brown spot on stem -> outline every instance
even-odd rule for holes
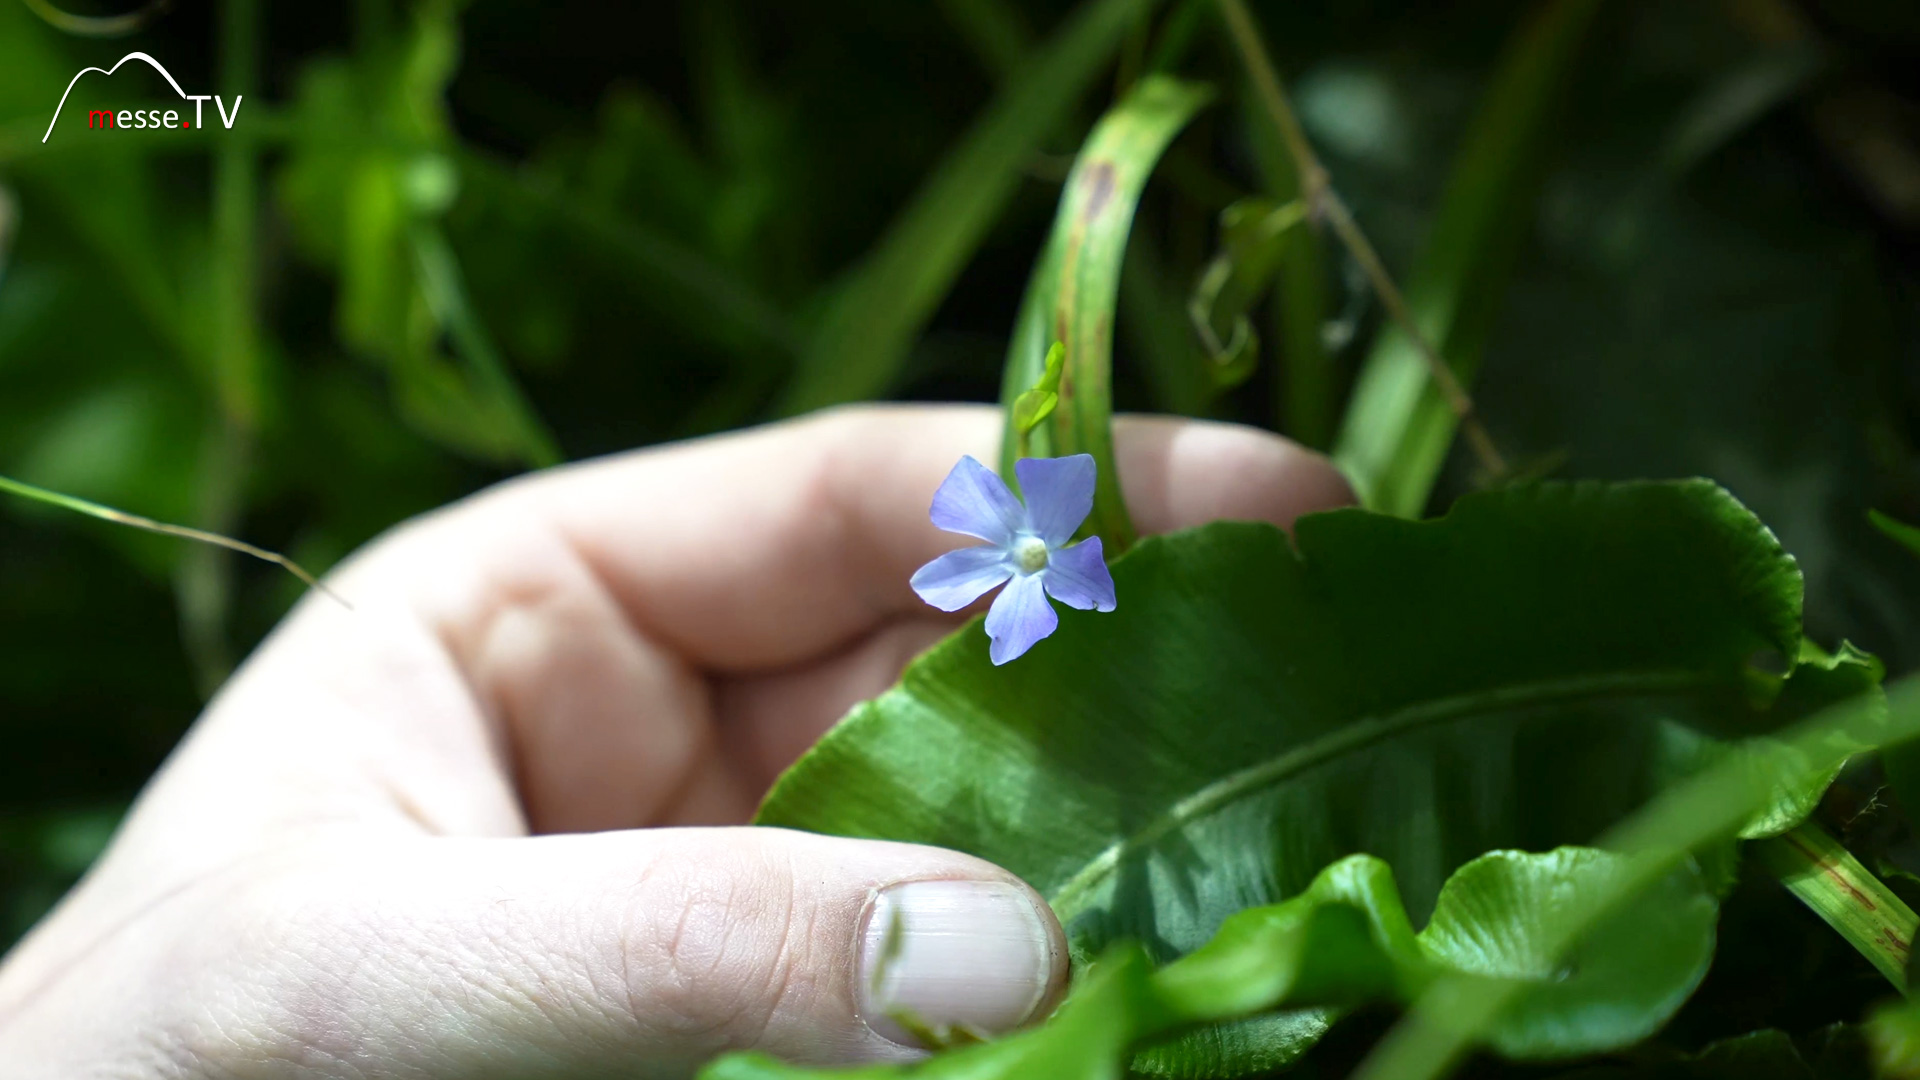
[[[1088,190],[1082,213],[1083,220],[1091,221],[1096,218],[1111,200],[1115,183],[1115,170],[1112,163],[1103,160],[1090,163],[1082,182]]]
[[[1877,910],[1877,905],[1867,896],[1851,883],[1835,864],[1824,859],[1816,852],[1789,834],[1785,838],[1794,848],[1806,856],[1814,865],[1854,898],[1859,905],[1869,911]]]

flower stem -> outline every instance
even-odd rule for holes
[[[1391,319],[1401,328],[1424,361],[1433,382],[1449,405],[1481,466],[1492,477],[1504,476],[1507,465],[1475,413],[1471,398],[1415,319],[1377,252],[1332,186],[1329,174],[1309,142],[1267,52],[1259,29],[1243,0],[1218,0],[1220,12],[1263,105],[1278,131],[1298,174],[1300,195],[1314,216],[1324,216],[1337,236],[1363,270]]]

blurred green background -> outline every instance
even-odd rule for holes
[[[1205,385],[1186,305],[1233,201],[1286,188],[1210,3],[1133,0],[621,4],[362,0],[346,5],[177,4],[117,26],[107,5],[0,0],[0,472],[145,515],[231,533],[322,569],[392,524],[525,468],[747,425],[804,407],[857,397],[992,400],[1021,295],[1079,140],[1119,91],[1153,68],[1213,83],[1223,96],[1178,142],[1148,191],[1123,279],[1115,379],[1119,407],[1213,414],[1327,443],[1382,314],[1358,270],[1323,239],[1318,271],[1254,313],[1267,341],[1253,378],[1224,393]],[[1827,645],[1848,637],[1905,672],[1920,662],[1920,572],[1865,520],[1868,507],[1920,520],[1920,7],[1907,0],[1605,0],[1545,124],[1502,142],[1492,74],[1539,3],[1355,1],[1253,5],[1307,127],[1343,195],[1400,279],[1436,260],[1475,267],[1477,402],[1507,456],[1551,476],[1718,478],[1771,523],[1807,570],[1810,630]],[[299,595],[299,583],[272,566],[7,500],[0,520],[0,947],[27,928],[93,858],[130,799],[227,673]],[[246,94],[232,131],[88,131],[88,108],[178,107],[164,81],[141,64],[79,81],[50,139],[40,138],[72,73],[139,49],[159,59],[190,93]],[[1476,159],[1512,173],[1474,229],[1432,229],[1450,177]],[[1476,481],[1457,450],[1433,507]]]

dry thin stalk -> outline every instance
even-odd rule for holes
[[[1266,51],[1258,28],[1243,0],[1219,0],[1220,9],[1265,109],[1270,113],[1299,175],[1301,197],[1313,214],[1323,215],[1364,272],[1389,315],[1411,341],[1427,367],[1429,375],[1455,415],[1470,446],[1485,471],[1496,478],[1506,472],[1506,463],[1476,415],[1469,395],[1415,321],[1401,293],[1378,254],[1331,185],[1330,178],[1307,139]]]
[[[222,547],[281,567],[294,575],[309,587],[327,596],[351,611],[353,606],[294,561],[283,555],[222,535],[188,527],[159,522],[0,476],[0,490],[83,514],[98,519],[147,531]]]

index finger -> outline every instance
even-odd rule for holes
[[[835,651],[893,617],[924,607],[907,584],[918,565],[969,540],[940,532],[927,519],[931,495],[962,454],[992,461],[1001,431],[998,411],[984,406],[914,406],[849,408],[728,438],[702,441],[583,465],[502,487],[472,508],[477,515],[545,515],[555,524],[633,621],[649,635],[710,672],[740,673],[786,666]],[[1171,419],[1122,417],[1115,445],[1125,498],[1141,532],[1153,533],[1221,518],[1265,520],[1284,526],[1301,513],[1352,501],[1347,484],[1324,458],[1270,434],[1239,426]]]

